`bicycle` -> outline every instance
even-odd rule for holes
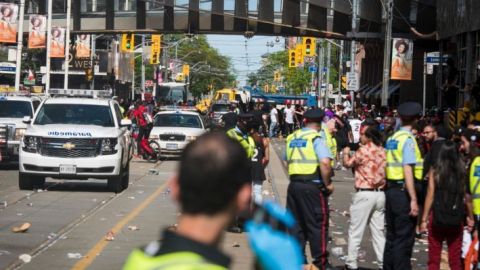
[[[161,147],[159,143],[154,140],[149,140],[145,138],[144,137],[140,143],[140,152],[138,152],[138,141],[137,143],[138,135],[138,128],[135,126],[132,131],[131,135],[132,139],[132,146],[134,151],[136,151],[136,155],[140,156],[145,160],[155,163],[160,160],[161,154]]]

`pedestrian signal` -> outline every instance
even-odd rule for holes
[[[151,40],[152,41],[151,45],[151,49],[150,64],[154,65],[156,64],[160,64],[160,60],[161,44],[161,35],[152,35]]]
[[[295,58],[296,66],[302,65],[304,62],[304,57],[303,46],[301,45],[297,45],[295,49]]]
[[[304,37],[303,40],[303,44],[304,56],[310,56],[308,57],[316,56],[316,42],[315,38],[309,37]]]
[[[341,79],[341,85],[343,89],[347,89],[347,80],[346,76],[342,76]]]
[[[295,50],[290,49],[289,52],[289,67],[297,67],[296,60],[296,54]]]
[[[121,48],[122,52],[133,52],[134,50],[134,34],[123,34],[122,37],[121,44]]]

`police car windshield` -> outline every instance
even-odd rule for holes
[[[32,109],[30,102],[26,101],[16,101],[10,100],[0,99],[0,118],[23,118],[24,116],[28,116],[32,117],[33,116]]]
[[[212,107],[212,111],[215,112],[228,112],[229,110],[229,105],[227,104],[214,104]]]
[[[106,127],[115,127],[111,111],[109,106],[76,104],[44,104],[40,109],[34,123],[38,125],[61,124],[90,125],[96,125]]]
[[[154,126],[159,127],[177,127],[198,128],[202,128],[202,126],[201,121],[199,117],[195,115],[179,114],[160,114],[155,117],[154,124]]]

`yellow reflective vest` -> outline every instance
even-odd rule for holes
[[[473,207],[473,211],[474,215],[480,215],[480,155],[473,160],[473,161],[471,165],[469,177],[470,184],[469,182],[471,197],[472,195]]]
[[[150,256],[139,249],[135,249],[129,256],[126,263],[123,268],[123,270],[151,270],[155,269],[170,270],[228,270],[225,267],[208,262],[201,256],[192,252],[178,252],[166,254],[158,256]]]
[[[414,178],[419,181],[423,179],[423,159],[417,143],[414,136],[409,132],[404,130],[400,130],[388,139],[386,143],[386,159],[387,163],[386,172],[386,176],[388,180],[401,181],[405,180],[403,168],[403,148],[406,142],[409,138],[413,140],[415,148],[416,163],[414,167]]]
[[[239,133],[236,129],[237,128],[233,128],[227,131],[227,136],[239,142],[241,145],[245,150],[247,154],[248,159],[250,159],[253,157],[255,149],[255,143],[252,137],[250,135],[246,138],[244,138],[243,134]]]
[[[325,142],[329,149],[332,156],[331,166],[333,167],[335,165],[335,161],[337,154],[337,143],[336,139],[335,139],[327,128],[326,125],[322,125],[322,129],[320,132],[322,139],[324,139]]]
[[[288,164],[288,172],[290,176],[295,175],[311,175],[313,180],[322,178],[317,172],[319,172],[319,161],[314,149],[313,141],[320,136],[319,135],[318,132],[312,129],[300,129],[291,134],[287,137],[286,144],[286,156]]]

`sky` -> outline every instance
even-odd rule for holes
[[[220,54],[230,57],[234,71],[240,86],[246,85],[247,73],[256,72],[261,66],[261,56],[267,53],[279,51],[284,49],[284,38],[279,37],[279,42],[276,42],[276,36],[255,36],[250,39],[246,39],[244,36],[236,35],[207,35],[207,38],[211,46],[217,49]],[[273,42],[274,46],[272,47],[266,46],[267,42]]]

